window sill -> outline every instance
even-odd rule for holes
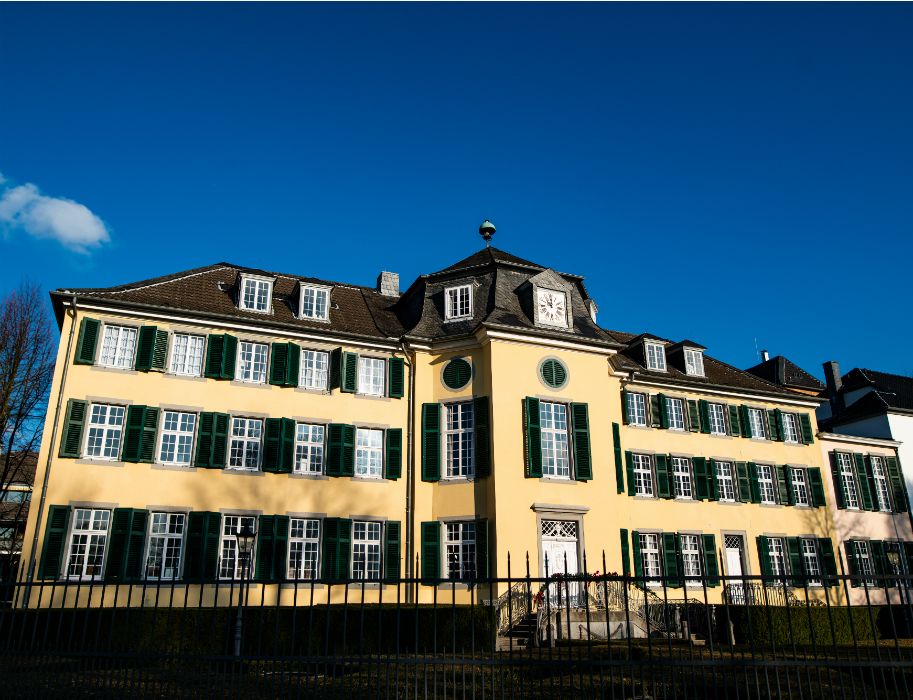
[[[101,365],[92,365],[91,369],[96,371],[105,372],[111,372],[121,374],[131,374],[135,375],[140,373],[132,367],[121,368]]]
[[[548,476],[544,476],[539,479],[540,482],[567,484],[571,484],[584,483],[586,482],[578,482],[570,477]]]
[[[389,401],[391,398],[384,395],[380,395],[361,393],[357,392],[353,395],[357,398],[378,401]]]
[[[125,467],[127,463],[123,461],[112,459],[86,457],[85,457],[74,460],[76,464],[85,464],[102,466]]]
[[[330,323],[330,318],[324,318],[301,315],[300,314],[297,318],[304,321],[311,321],[328,324]]]
[[[733,436],[723,433],[709,433],[708,436],[714,438],[720,438],[731,439],[734,437]]]
[[[273,386],[265,382],[259,382],[240,380],[234,379],[236,380],[231,380],[230,384],[234,386],[256,388],[269,390]]]
[[[438,483],[442,485],[470,484],[475,482],[475,477],[442,477]]]
[[[168,372],[163,375],[172,378],[182,380],[192,381],[199,382],[205,382],[206,379],[207,378],[199,375],[185,374],[173,373]]]
[[[329,480],[328,476],[322,473],[311,473],[293,472],[287,475],[290,477],[296,479],[313,480]]]
[[[700,502],[692,496],[692,497],[675,496],[673,500],[680,503],[695,503]]]
[[[265,476],[266,473],[258,469],[249,469],[233,467],[226,467],[220,472],[227,474],[254,476]]]
[[[656,496],[652,495],[644,494],[636,494],[632,497],[638,500],[647,500],[651,501],[660,500]]]
[[[187,472],[193,472],[197,471],[197,468],[190,464],[185,465],[179,464],[173,464],[156,462],[151,465],[151,468],[156,469],[163,470]]]
[[[354,482],[380,483],[391,481],[379,476],[375,477],[369,476],[363,476],[355,475],[349,478]]]
[[[298,387],[295,387],[295,391],[301,393],[323,395],[328,395],[331,393],[329,388],[304,387],[299,385]]]

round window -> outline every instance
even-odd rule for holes
[[[443,381],[446,386],[453,390],[458,390],[464,388],[470,381],[472,374],[471,366],[468,361],[462,358],[455,358],[448,362],[443,371]]]
[[[568,373],[566,367],[559,360],[551,359],[546,359],[540,366],[540,375],[545,384],[555,389],[563,387],[567,383]]]

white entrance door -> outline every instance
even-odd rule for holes
[[[728,576],[740,576],[743,574],[742,561],[742,537],[728,534],[725,538],[726,547],[725,551],[726,561],[726,572]],[[743,581],[729,581],[728,586],[731,604],[745,604],[745,590]]]
[[[581,589],[578,582],[568,580],[566,576],[571,577],[579,572],[578,555],[578,525],[577,521],[543,520],[541,524],[541,538],[543,569],[543,574],[547,573],[550,580],[549,589],[549,604],[554,605],[564,605],[568,600],[574,605]]]

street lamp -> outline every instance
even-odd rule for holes
[[[240,568],[240,581],[237,613],[236,617],[234,647],[234,655],[239,658],[241,654],[242,630],[242,621],[243,607],[245,603],[245,585],[246,579],[245,575],[249,570],[251,555],[254,545],[256,534],[249,524],[245,523],[242,528],[236,530],[236,538],[238,561]]]

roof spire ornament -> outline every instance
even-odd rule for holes
[[[491,238],[495,234],[496,230],[495,226],[486,218],[479,227],[479,234],[482,236],[486,243],[486,248],[490,247]]]

